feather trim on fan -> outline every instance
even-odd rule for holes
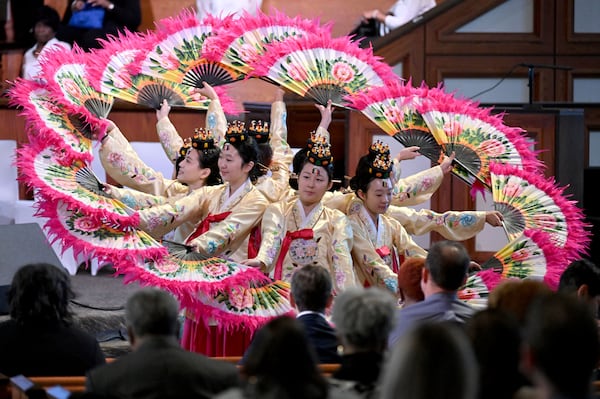
[[[93,158],[91,137],[93,136],[90,125],[75,115],[67,115],[44,87],[35,82],[18,78],[10,89],[10,104],[23,109],[21,113],[25,118],[29,142],[41,146],[49,145],[64,153],[63,160],[68,165],[75,160],[90,162]],[[106,127],[102,123],[101,130]]]
[[[62,103],[73,113],[78,113],[84,115],[87,121],[94,125],[100,122],[99,120],[107,117],[112,107],[114,101],[113,97],[100,92],[94,89],[90,81],[89,70],[89,60],[90,54],[75,45],[72,50],[59,48],[51,49],[51,53],[41,62],[41,67],[48,81],[48,87],[54,98]]]
[[[106,220],[99,220],[78,210],[69,209],[68,205],[62,201],[41,204],[36,199],[38,210],[37,215],[48,219],[44,226],[53,238],[52,242],[60,241],[63,251],[72,247],[75,256],[82,255],[88,258],[92,257],[97,259],[101,262],[110,262],[116,265],[129,265],[152,259],[160,259],[167,255],[167,250],[158,242],[146,233],[132,227],[128,227]]]
[[[392,136],[406,147],[420,146],[419,152],[434,162],[440,162],[443,155],[441,146],[437,142],[417,109],[428,97],[428,92],[441,89],[436,88],[430,89],[424,84],[417,88],[412,86],[411,81],[405,83],[398,81],[389,83],[385,86],[376,87],[366,92],[361,92],[345,98],[350,107],[359,110],[386,133]]]
[[[349,105],[343,100],[346,96],[367,90],[368,88],[385,85],[390,81],[396,81],[400,79],[393,71],[390,66],[380,61],[380,57],[374,56],[371,49],[363,49],[347,37],[332,38],[329,34],[321,33],[303,37],[293,38],[280,42],[274,42],[266,47],[267,50],[261,58],[250,65],[253,70],[250,76],[268,78],[302,97],[312,97],[318,104],[326,105],[330,99],[334,105],[345,107]]]
[[[133,264],[129,263],[117,265],[119,274],[125,274],[127,281],[137,281],[144,285],[158,286],[176,295],[182,303],[190,303],[200,292],[209,297],[215,296],[221,291],[227,291],[239,287],[249,288],[251,284],[268,282],[270,280],[260,270],[224,259],[213,257],[207,258],[185,245],[171,242],[167,244],[163,242],[168,252],[166,256],[151,262]]]
[[[576,201],[570,200],[564,195],[565,187],[558,187],[553,178],[547,179],[540,175],[523,171],[515,167],[495,163],[491,163],[490,167],[493,199],[495,209],[502,213],[509,240],[513,240],[520,236],[525,229],[535,229],[547,232],[556,246],[565,250],[567,261],[571,261],[578,258],[587,251],[590,240],[590,232],[585,230],[588,226],[584,221],[583,211],[576,206]]]
[[[140,62],[140,73],[180,84],[201,88],[204,81],[212,86],[217,86],[232,83],[245,77],[245,75],[232,68],[221,63],[207,60],[203,55],[203,48],[207,38],[213,34],[213,25],[218,20],[210,16],[199,22],[196,18],[196,14],[187,10],[176,17],[163,19],[157,22],[157,31],[146,36],[148,42],[144,51],[144,55]]]
[[[260,284],[253,284],[248,288],[238,287],[225,292],[221,292],[212,297],[201,294],[190,303],[181,304],[188,310],[188,316],[202,322],[206,325],[216,321],[217,329],[228,331],[228,330],[245,329],[252,333],[273,318],[284,315],[293,315],[294,311],[289,301],[290,295],[290,285],[286,282],[278,280]]]
[[[206,40],[204,55],[209,60],[223,63],[245,74],[251,72],[250,64],[260,59],[266,51],[266,46],[274,42],[278,42],[297,37],[308,36],[314,34],[331,34],[331,24],[321,27],[318,20],[313,20],[297,17],[292,18],[276,10],[272,14],[268,15],[258,10],[255,16],[245,11],[242,18],[222,21],[214,26],[214,34]]]
[[[126,101],[157,109],[161,107],[163,100],[167,100],[168,105],[207,110],[211,100],[201,95],[195,88],[146,75],[141,73],[139,64],[144,53],[141,49],[146,45],[147,37],[141,34],[127,31],[117,36],[109,36],[106,40],[101,40],[102,48],[91,52],[95,55],[91,58],[90,79],[95,88],[104,93]],[[232,107],[233,101],[223,94],[220,98],[224,112],[230,113],[238,110]]]
[[[489,164],[493,162],[512,165],[518,168],[534,173],[540,173],[542,164],[537,158],[537,153],[530,149],[531,143],[523,133],[522,129],[506,127],[503,123],[501,117],[491,115],[489,109],[478,107],[476,103],[466,100],[460,100],[439,92],[433,92],[428,95],[428,100],[420,105],[419,109],[432,134],[443,148],[446,154],[456,152],[456,162],[486,187],[490,187]]]
[[[36,190],[36,194],[48,200],[49,205],[59,200],[66,203],[69,209],[77,210],[100,222],[105,220],[125,226],[136,226],[139,222],[139,217],[136,213],[132,213],[126,206],[119,201],[110,197],[101,190],[100,183],[90,168],[82,161],[74,161],[66,166],[61,154],[52,147],[35,148],[32,144],[27,144],[17,150],[17,165],[20,171],[19,180]]]
[[[510,278],[543,280],[552,289],[556,290],[561,275],[569,263],[564,249],[556,246],[548,233],[540,230],[524,230],[523,235],[509,243],[497,252],[488,260],[481,265],[482,269],[492,271],[500,276],[502,280]],[[495,285],[488,287],[493,290]]]

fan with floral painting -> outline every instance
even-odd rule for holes
[[[430,89],[424,83],[419,88],[412,86],[411,81],[405,83],[398,81],[389,83],[384,86],[372,88],[371,90],[346,97],[346,100],[352,108],[359,110],[386,133],[394,138],[406,147],[415,146],[420,147],[419,152],[434,162],[440,162],[442,155],[442,148],[437,142],[417,109],[428,97],[430,91],[441,90],[437,88]]]
[[[248,287],[252,284],[260,284],[269,280],[260,270],[225,259],[214,257],[209,257],[194,251],[188,245],[163,240],[162,244],[169,254],[160,258],[143,263],[126,263],[117,265],[119,274],[125,274],[128,280],[134,280],[146,285],[158,286],[173,293],[183,302],[190,302],[201,293],[207,296],[214,296],[223,291],[227,291],[237,287]]]
[[[490,167],[492,195],[495,209],[502,213],[506,232],[510,241],[518,237],[527,229],[541,230],[549,234],[553,243],[558,247],[564,249],[568,261],[578,258],[586,251],[590,241],[589,233],[586,229],[583,212],[576,205],[576,201],[570,200],[564,196],[565,187],[558,187],[552,178],[547,179],[541,175],[527,172],[514,166],[491,163]]]
[[[472,274],[468,278],[466,284],[458,291],[458,297],[466,302],[475,306],[480,305],[485,305],[490,292],[500,283],[508,279],[533,279],[542,281],[551,288],[555,290],[557,288],[560,276],[569,263],[567,255],[563,249],[556,246],[548,234],[540,230],[525,230],[522,235],[510,242],[481,265],[482,270]]]
[[[294,310],[290,303],[290,287],[289,283],[279,280],[260,283],[253,283],[247,288],[241,286],[217,293],[211,297],[201,293],[191,302],[182,304],[188,309],[188,316],[201,321],[206,325],[216,322],[219,329],[232,330],[243,328],[251,333],[270,320],[275,317],[294,314]]]
[[[83,115],[88,122],[94,124],[107,117],[113,105],[114,98],[98,91],[91,86],[89,66],[91,54],[85,52],[75,45],[72,50],[60,48],[54,49],[44,59],[40,64],[47,79],[49,91],[56,100],[67,107],[70,113]]]
[[[531,150],[532,143],[526,137],[521,129],[505,126],[500,116],[491,115],[489,109],[483,108],[468,100],[461,100],[440,91],[428,93],[428,101],[423,102],[418,109],[429,129],[436,140],[442,147],[446,155],[456,153],[455,162],[463,168],[468,174],[461,177],[471,183],[477,181],[485,187],[490,187],[490,180],[489,163],[493,162],[510,165],[532,173],[540,173],[543,164],[537,158],[537,153]]]
[[[201,21],[197,20],[197,14],[186,9],[180,15],[163,19],[158,21],[156,31],[151,34],[146,35],[146,42],[145,52],[140,62],[140,73],[179,84],[202,88],[204,81],[212,86],[225,85],[242,79],[246,76],[235,69],[218,62],[210,61],[204,57],[204,46],[207,38],[213,34],[213,25],[217,23],[218,19],[208,16]]]
[[[63,153],[65,162],[69,163],[73,160],[81,160],[89,162],[93,159],[91,137],[93,136],[91,127],[80,117],[68,114],[59,105],[45,88],[35,82],[17,78],[10,90],[11,105],[21,108],[26,121],[26,128],[29,142],[40,146],[51,145]]]
[[[288,39],[281,42],[274,42],[267,46],[264,55],[249,65],[253,71],[250,76],[268,79],[303,97],[313,98],[318,104],[326,105],[330,99],[333,105],[348,107],[345,97],[375,87],[382,86],[391,81],[396,81],[400,78],[393,72],[392,68],[375,57],[370,49],[363,49],[346,37],[333,38],[327,33],[316,33],[311,35]]]
[[[212,61],[216,61],[229,66],[245,74],[249,74],[252,70],[251,64],[260,60],[267,50],[266,46],[292,38],[305,37],[315,34],[330,34],[331,25],[320,26],[319,21],[296,17],[289,17],[275,9],[272,14],[268,15],[260,11],[253,15],[245,13],[242,18],[233,20],[229,19],[221,21],[214,28],[214,34],[207,39],[205,54],[206,58]]]
[[[85,162],[78,160],[66,163],[61,152],[50,146],[37,148],[30,144],[20,148],[17,152],[17,164],[20,173],[19,179],[35,190],[36,194],[47,200],[41,204],[52,204],[57,201],[63,201],[69,209],[75,209],[98,221],[107,220],[123,226],[136,226],[139,222],[139,217],[131,212],[126,206],[119,201],[110,197],[102,190],[100,182]]]
[[[148,40],[143,34],[126,32],[116,36],[110,36],[105,40],[101,40],[102,48],[93,51],[94,56],[90,58],[90,73],[91,81],[95,88],[101,92],[123,100],[156,109],[160,108],[165,99],[170,106],[176,106],[199,109],[207,109],[210,103],[209,99],[196,92],[195,88],[146,75],[141,73],[139,62],[143,52],[140,48],[140,41]]]
[[[132,264],[138,264],[146,261],[161,259],[168,255],[167,249],[145,232],[130,226],[124,226],[104,218],[91,217],[87,214],[77,209],[73,209],[63,201],[51,201],[45,204],[43,199],[37,205],[39,209],[37,215],[48,219],[44,226],[53,238],[61,242],[63,249],[71,248],[76,256],[82,255],[86,258],[95,258],[102,262],[109,262],[120,269],[126,265],[130,268]]]

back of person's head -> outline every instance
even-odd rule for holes
[[[44,5],[36,10],[34,18],[34,25],[40,23],[51,28],[56,33],[58,29],[60,24],[60,17],[58,12],[53,8],[47,5]]]
[[[70,277],[65,269],[46,263],[24,265],[14,275],[8,294],[9,311],[11,318],[23,325],[41,325],[58,323],[68,325],[72,320],[72,314],[69,308],[69,303],[75,296],[72,290]]]
[[[294,318],[286,316],[281,316],[270,321],[257,332],[254,340],[247,353],[243,370],[243,374],[247,376],[257,397],[290,398],[327,398],[327,384],[318,368],[315,354],[302,325]]]
[[[521,341],[520,327],[515,318],[499,309],[487,308],[476,313],[465,323],[465,329],[470,340],[479,366],[479,398],[500,399],[513,397],[516,391],[527,382],[519,369]]]
[[[581,259],[571,262],[569,265],[562,273],[559,281],[558,291],[569,294],[576,294],[580,291],[581,287],[585,287],[585,293],[581,293],[591,298],[600,296],[600,267],[588,259]]]
[[[425,261],[425,267],[429,272],[434,283],[439,287],[448,291],[456,291],[463,285],[470,263],[470,258],[468,253],[465,248],[461,243],[452,241],[438,241],[431,246]]]
[[[525,346],[523,353],[523,363],[535,386],[550,386],[554,390],[553,394],[557,397],[587,397],[590,393],[592,374],[598,363],[600,351],[598,328],[595,318],[588,306],[581,301],[569,295],[558,293],[553,294],[538,298],[532,303],[528,311],[523,336]]]
[[[349,288],[345,290],[336,298],[333,309],[332,318],[339,336],[345,348],[349,346],[352,352],[363,352],[367,351],[382,352],[387,348],[388,335],[392,330],[395,318],[396,302],[392,295],[376,287],[371,287],[367,289],[355,288]]]
[[[126,318],[129,328],[136,338],[140,338],[147,336],[176,336],[179,330],[178,319],[179,305],[177,301],[171,294],[156,288],[143,288],[130,296],[127,301],[125,308]]]
[[[532,301],[541,296],[550,295],[552,291],[547,285],[540,281],[536,280],[530,280],[511,279],[502,282],[492,289],[488,298],[488,307],[492,308],[499,309],[513,316],[521,326],[523,325],[527,311]]]
[[[425,258],[415,257],[407,257],[404,262],[400,265],[397,277],[398,277],[398,287],[401,299],[406,304],[404,305],[424,300],[424,294],[421,287],[421,281],[422,271],[425,265]]]
[[[292,276],[291,283],[291,294],[297,308],[301,311],[307,311],[324,312],[331,300],[332,296],[332,280],[328,270],[322,267],[315,265],[306,265],[296,270]]]
[[[389,399],[400,397],[408,399],[475,399],[477,391],[477,370],[476,361],[470,344],[463,330],[453,323],[446,322],[423,323],[410,330],[406,335],[402,337],[394,347],[389,362],[385,365],[380,398]]]

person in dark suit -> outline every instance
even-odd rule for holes
[[[179,328],[178,318],[179,304],[170,294],[155,288],[146,288],[136,292],[128,300],[125,308],[129,336],[133,351],[110,363],[89,372],[86,379],[86,392],[110,397],[147,399],[162,398],[209,398],[226,389],[239,386],[240,382],[238,369],[232,364],[208,358],[200,354],[189,352],[179,346],[177,336]]]
[[[96,366],[105,363],[105,357],[95,337],[73,325],[73,316],[69,306],[70,302],[75,296],[72,290],[70,277],[64,268],[46,263],[24,265],[15,274],[8,292],[8,299],[10,319],[0,323],[0,373],[10,376],[21,374],[29,376],[56,376],[81,375]]]
[[[293,275],[291,281],[291,302],[298,310],[297,318],[305,328],[309,339],[315,350],[320,363],[339,363],[341,359],[337,351],[339,343],[335,330],[325,317],[325,309],[331,305],[333,300],[331,276],[326,268],[314,265],[307,265],[297,270]]]
[[[72,44],[76,44],[85,50],[92,48],[100,48],[101,46],[97,39],[104,39],[108,35],[115,35],[124,30],[136,31],[141,22],[141,9],[140,0],[73,0],[67,8],[63,18],[63,22],[57,34],[57,39]],[[98,10],[103,11],[104,15],[101,27],[94,28],[75,26],[71,19],[72,15],[90,7],[93,7]]]

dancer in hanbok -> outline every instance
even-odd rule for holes
[[[264,213],[261,226],[262,240],[259,253],[254,259],[248,259],[243,263],[261,268],[273,278],[290,282],[293,272],[300,266],[312,264],[326,268],[331,273],[335,292],[339,293],[348,287],[356,285],[350,250],[352,246],[352,232],[346,216],[339,211],[325,207],[322,201],[323,196],[332,187],[333,167],[330,146],[325,137],[317,137],[311,148],[302,150],[294,158],[295,171],[298,172],[298,185],[297,196],[285,201],[269,205]]]

